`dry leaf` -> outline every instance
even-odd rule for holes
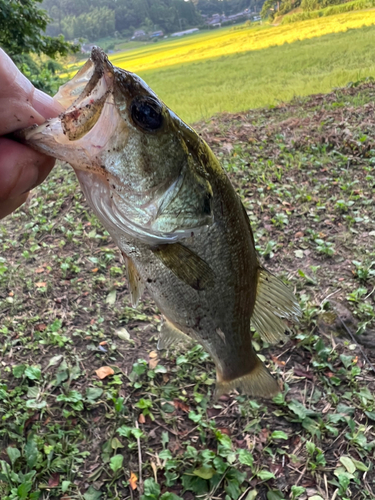
[[[230,429],[222,427],[218,427],[218,430],[223,434],[228,435],[226,436],[231,436],[231,432]]]
[[[130,480],[129,478],[129,483],[133,491],[134,490],[137,488],[137,484],[136,484],[138,480],[137,476],[132,472],[131,471]]]
[[[122,340],[127,341],[131,341],[130,339],[130,335],[126,328],[122,327],[115,331],[115,334]]]
[[[271,354],[271,358],[274,362],[275,363],[279,366],[281,367],[285,366],[285,361],[282,361],[280,360],[276,357],[272,355]]]
[[[114,370],[110,367],[108,366],[104,366],[95,371],[95,372],[100,379],[103,379],[109,376],[114,374]]]
[[[174,400],[173,403],[175,407],[176,408],[186,412],[189,412],[190,410],[189,406],[184,403],[183,402],[178,400]]]
[[[158,361],[158,357],[157,352],[153,351],[152,350],[149,354],[149,368],[150,370],[154,369],[157,365],[159,360]]]
[[[116,289],[114,289],[110,291],[107,296],[105,302],[110,305],[113,305],[116,301],[117,292]]]
[[[35,282],[35,287],[39,288],[41,287],[45,287],[47,283],[45,282],[37,282],[36,284]]]
[[[144,424],[146,421],[145,416],[141,413],[138,418],[138,422],[141,424]]]
[[[158,359],[150,359],[149,362],[149,369],[152,370],[156,368],[154,367],[156,367],[158,363]]]
[[[38,274],[43,272],[46,270],[42,267],[38,268],[35,270],[35,273],[39,273]]]
[[[156,484],[157,482],[157,466],[156,464],[152,459],[150,463],[154,474],[154,477]]]
[[[51,488],[57,487],[59,485],[60,475],[57,473],[53,473],[50,477],[48,482],[48,486]]]

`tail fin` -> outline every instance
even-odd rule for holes
[[[258,276],[257,295],[253,313],[251,320],[252,325],[259,333],[264,340],[270,343],[276,343],[287,338],[285,335],[289,330],[288,321],[297,322],[302,314],[296,298],[290,289],[277,278],[273,275],[264,269],[260,269]]]
[[[252,368],[250,372],[232,380],[223,380],[221,375],[217,370],[217,380],[215,396],[217,398],[224,394],[228,394],[231,390],[238,389],[251,396],[270,398],[280,392],[280,388],[276,380],[272,376],[253,350],[250,356],[251,356],[251,360]]]

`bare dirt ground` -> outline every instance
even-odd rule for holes
[[[255,346],[273,373],[283,382],[284,392],[271,401],[255,400],[235,393],[213,402],[214,366],[200,346],[179,346],[168,352],[155,351],[161,316],[146,293],[137,310],[130,307],[126,281],[118,250],[86,205],[72,170],[67,166],[57,166],[44,185],[35,190],[27,204],[0,224],[0,330],[2,335],[0,362],[0,499],[125,499],[160,500],[194,499],[375,499],[375,309],[375,85],[371,82],[271,108],[218,116],[195,127],[222,161],[249,214],[260,257],[266,267],[289,282],[300,301],[305,317],[286,345],[268,346],[254,333]]]

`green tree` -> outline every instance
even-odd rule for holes
[[[265,18],[270,17],[272,20],[274,16],[276,11],[277,4],[277,0],[265,0],[265,1],[262,8],[261,13],[262,18]]]
[[[41,0],[0,0],[0,45],[13,59],[23,54],[35,53],[39,55],[44,54],[54,59],[58,54],[65,55],[74,47],[72,45],[64,41],[63,37],[53,38],[44,34],[48,23],[50,19],[46,12],[38,7],[37,3],[41,3]]]
[[[104,36],[113,36],[116,31],[125,36],[131,36],[135,29],[144,29],[148,32],[156,30],[162,30],[167,33],[199,25],[202,21],[195,4],[191,1],[179,0],[43,0],[43,7],[47,9],[49,16],[54,20],[47,26],[47,34],[56,36],[62,34],[69,40],[79,37],[84,37],[91,41],[95,41]],[[100,17],[102,21],[98,27],[97,16],[94,12],[101,12]]]
[[[54,60],[58,55],[65,56],[70,51],[75,51],[79,48],[66,42],[62,36],[56,38],[45,35],[45,30],[50,19],[46,12],[38,7],[41,0],[0,0],[0,45],[10,56],[25,75],[39,88],[48,92],[56,91],[57,81],[54,74],[57,65],[52,65],[48,62],[38,65],[30,56],[31,52],[38,55],[44,54]]]

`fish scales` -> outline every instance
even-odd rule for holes
[[[165,318],[159,345],[166,347],[174,339],[191,338],[201,343],[215,361],[217,377],[217,396],[236,388],[251,395],[269,397],[278,392],[279,386],[254,352],[250,327],[252,321],[265,339],[275,341],[283,338],[290,321],[297,321],[301,313],[295,297],[283,283],[260,266],[255,249],[254,239],[246,211],[220,164],[206,143],[165,105],[139,77],[127,71],[113,67],[101,49],[94,48],[90,59],[72,80],[63,86],[55,97],[67,109],[63,114],[41,126],[21,131],[19,137],[32,147],[70,163],[75,170],[88,202],[123,253],[126,267],[132,303],[136,305],[144,288],[148,290]]]
[[[212,286],[204,290],[196,290],[180,280],[149,250],[145,248],[132,257],[142,278],[155,300],[159,308],[172,323],[180,329],[202,343],[211,355],[217,358],[221,373],[225,378],[231,378],[249,371],[249,359],[246,353],[251,347],[251,337],[249,333],[250,319],[255,298],[255,289],[250,285],[256,278],[257,269],[254,265],[254,248],[251,234],[238,198],[234,191],[226,189],[227,195],[215,196],[226,188],[229,182],[225,175],[214,170],[212,186],[213,190],[213,209],[215,224],[209,227],[205,232],[184,241],[185,245],[200,256],[205,262],[209,263],[215,273],[215,280]],[[219,327],[224,334],[225,342],[216,334],[212,336]],[[248,239],[248,244],[243,244],[244,237]],[[239,206],[234,210],[235,205]]]

